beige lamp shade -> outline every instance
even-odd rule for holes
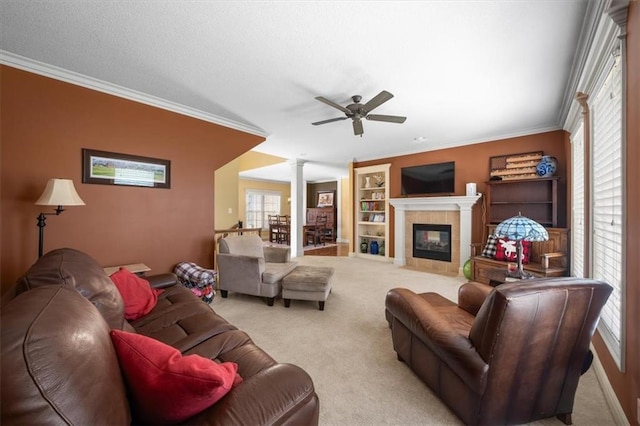
[[[76,191],[72,179],[61,179],[53,178],[48,181],[45,189],[42,195],[35,203],[36,205],[59,206],[70,206],[85,205],[85,204]]]

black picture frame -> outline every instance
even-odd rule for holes
[[[113,185],[169,189],[171,178],[171,161],[149,157],[82,148],[82,183],[94,184]]]

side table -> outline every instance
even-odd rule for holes
[[[120,265],[102,268],[109,277],[113,273],[118,271],[122,267],[137,275],[142,277],[145,276],[145,273],[151,270],[148,266],[142,263],[136,263],[134,264]]]
[[[493,287],[508,282],[517,282],[521,280],[518,278],[508,276],[508,270],[505,268],[494,268],[487,270],[486,275],[489,280],[489,285]],[[530,278],[536,278],[534,275]]]

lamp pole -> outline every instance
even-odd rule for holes
[[[37,218],[38,222],[37,225],[39,228],[39,239],[38,258],[42,257],[43,253],[44,228],[46,225],[46,215],[60,215],[64,210],[61,205],[58,205],[56,209],[55,208],[55,213],[40,213]]]
[[[523,269],[523,261],[522,257],[523,251],[523,246],[522,239],[518,240],[517,239],[516,247],[516,251],[518,270],[519,278],[523,279],[526,275]]]

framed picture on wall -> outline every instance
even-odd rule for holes
[[[156,188],[170,188],[170,161],[161,159],[118,153],[87,149],[82,148],[82,183],[113,185],[138,186]]]
[[[333,207],[334,205],[334,195],[335,195],[334,191],[318,191],[318,198],[317,207]]]

